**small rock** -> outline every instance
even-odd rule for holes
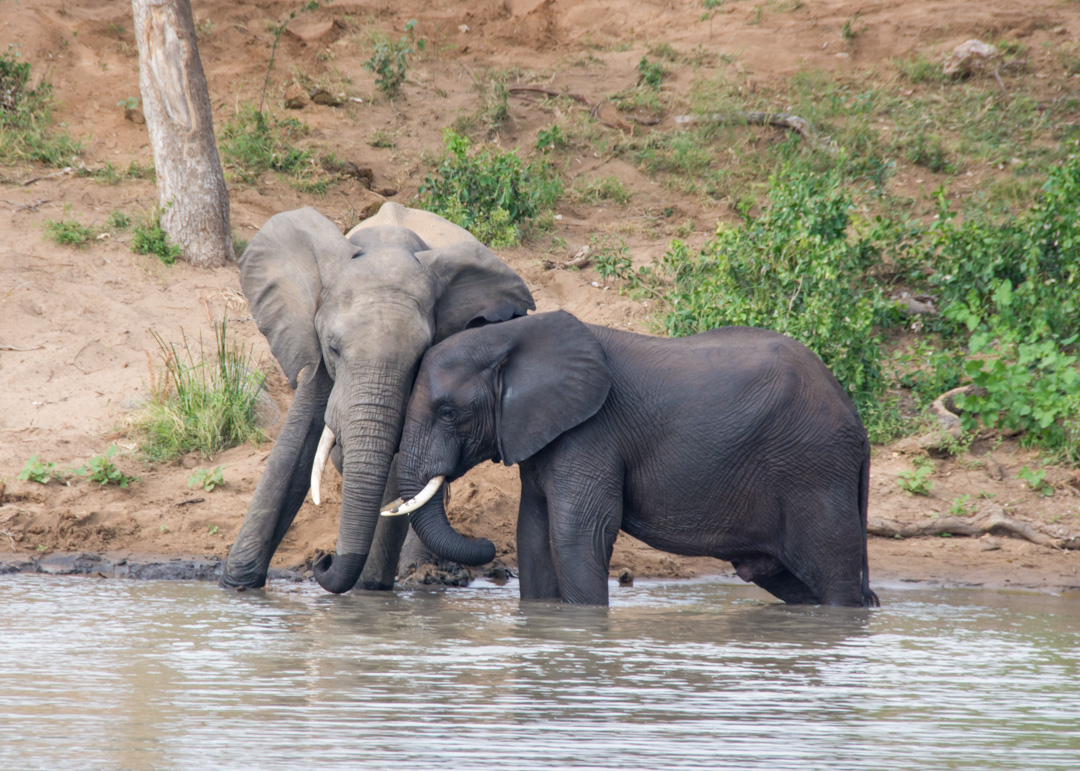
[[[633,571],[629,568],[623,568],[619,573],[617,579],[620,586],[632,586],[635,578]]]
[[[342,99],[332,94],[326,89],[319,88],[313,91],[310,95],[311,101],[316,104],[326,106],[337,107],[342,104]]]
[[[294,110],[303,109],[307,101],[307,97],[302,88],[295,84],[291,84],[286,90],[284,98],[284,104],[286,108]]]
[[[382,187],[378,188],[372,188],[373,192],[375,192],[380,195],[388,198],[397,195],[399,191],[395,188],[391,187]]]
[[[142,109],[139,107],[125,109],[125,119],[138,125],[145,125],[145,118]]]
[[[997,48],[991,45],[975,39],[970,39],[953,49],[947,58],[943,66],[943,74],[951,76],[967,77],[987,68],[989,64],[998,54]]]
[[[981,551],[992,551],[1001,549],[1001,543],[999,539],[988,534],[979,538],[980,548]]]

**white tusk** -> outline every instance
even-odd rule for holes
[[[428,502],[440,488],[445,478],[444,476],[436,476],[430,480],[420,493],[408,501],[397,505],[391,504],[392,508],[381,511],[381,516],[395,516],[404,514],[408,514],[418,509]]]
[[[316,506],[320,505],[321,493],[320,489],[322,476],[331,450],[335,442],[335,436],[329,427],[325,425],[317,450],[312,471],[311,482],[311,497]]]

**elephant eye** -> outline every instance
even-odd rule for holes
[[[447,422],[453,422],[457,416],[457,410],[452,404],[444,403],[440,407],[438,411],[438,416],[440,420]]]
[[[328,351],[332,356],[336,357],[340,356],[340,352],[337,346],[333,341],[328,344]]]

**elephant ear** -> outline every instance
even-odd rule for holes
[[[296,389],[298,375],[305,367],[317,365],[321,359],[321,347],[314,324],[314,316],[322,286],[331,279],[340,263],[351,258],[357,251],[333,223],[313,208],[306,207],[273,215],[251,240],[239,260],[241,287],[250,304],[259,329],[268,340],[272,352],[288,378],[291,386]]]
[[[564,310],[536,315],[493,327],[491,334],[506,337],[510,343],[497,378],[496,430],[499,455],[507,466],[530,457],[563,433],[593,416],[605,402],[610,388],[611,377],[604,350],[597,339],[582,322]]]
[[[536,308],[532,296],[523,280],[488,248],[473,238],[469,241],[460,241],[416,254],[416,258],[434,274],[437,282],[434,344],[457,332],[489,323],[500,322],[524,315]]]

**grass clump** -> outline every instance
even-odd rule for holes
[[[309,187],[321,178],[322,174],[311,151],[297,147],[296,143],[308,133],[308,126],[294,118],[278,118],[268,112],[258,110],[248,103],[221,130],[220,150],[226,167],[237,181],[253,184],[268,170],[285,175],[293,183]]]
[[[562,192],[562,183],[548,162],[542,158],[526,163],[515,152],[486,148],[470,154],[471,144],[468,138],[446,129],[443,135],[448,153],[433,175],[429,173],[420,189],[419,205],[467,229],[481,241],[495,248],[520,244],[523,228],[536,225]]]
[[[171,243],[161,224],[161,210],[154,210],[140,223],[136,224],[132,230],[133,236],[131,243],[132,251],[138,254],[145,254],[157,256],[164,263],[168,265],[174,264],[181,253],[180,247]]]
[[[72,217],[59,220],[47,220],[44,226],[45,236],[56,243],[62,245],[68,245],[83,248],[94,238],[93,230]]]
[[[164,370],[161,378],[151,369],[151,401],[135,424],[143,454],[151,461],[166,462],[196,450],[205,457],[251,440],[258,441],[263,436],[256,424],[254,411],[264,380],[251,356],[251,349],[227,338],[225,320],[215,326],[216,355],[212,358],[205,357],[200,341],[197,361],[185,335],[180,349],[153,333],[159,347]]]
[[[22,61],[16,53],[10,50],[0,55],[0,162],[37,162],[52,166],[60,166],[71,162],[81,151],[81,146],[65,133],[53,134],[52,129],[52,86],[44,80],[35,86],[30,85],[31,63]]]

